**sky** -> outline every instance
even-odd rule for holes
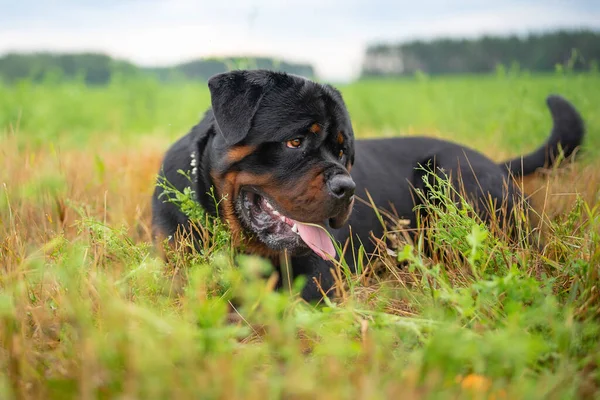
[[[590,28],[600,30],[600,0],[509,0],[505,1],[475,0],[310,0],[296,1],[274,0],[115,0],[0,0],[0,54],[12,51],[93,51],[102,52],[146,66],[165,66],[202,57],[244,55],[274,56],[287,60],[313,64],[320,79],[342,81],[354,78],[359,74],[365,47],[375,42],[393,42],[441,37],[474,37],[484,34],[524,34],[563,28]]]

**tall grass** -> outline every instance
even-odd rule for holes
[[[544,140],[552,124],[543,100],[550,91],[566,95],[581,111],[589,127],[586,162],[547,172],[525,182],[536,208],[544,241],[513,243],[496,227],[481,224],[465,204],[442,201],[448,196],[442,181],[436,201],[425,205],[434,217],[424,235],[433,242],[435,252],[423,252],[423,241],[405,237],[394,219],[385,233],[393,244],[363,264],[356,276],[338,266],[337,298],[314,307],[301,302],[294,292],[273,290],[275,277],[268,262],[230,250],[226,226],[212,222],[189,201],[189,191],[177,197],[201,223],[209,238],[203,251],[186,255],[172,253],[166,266],[150,243],[149,202],[160,160],[168,144],[194,124],[209,102],[207,90],[200,84],[162,86],[152,81],[117,82],[106,88],[87,88],[77,84],[0,86],[0,123],[4,131],[0,144],[0,398],[463,398],[527,399],[546,398],[592,398],[599,395],[599,221],[600,176],[594,148],[599,139],[599,76],[566,74],[550,76],[493,76],[362,82],[342,87],[358,137],[425,133],[473,145],[496,160],[534,148]]]

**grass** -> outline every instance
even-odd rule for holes
[[[427,257],[420,242],[405,241],[400,231],[391,228],[387,233],[398,245],[362,264],[361,273],[354,276],[338,265],[337,299],[330,303],[309,307],[291,293],[272,291],[274,280],[260,278],[271,267],[260,259],[236,254],[229,247],[226,226],[202,220],[209,233],[204,252],[184,257],[173,253],[171,267],[166,267],[150,243],[149,200],[162,154],[169,144],[193,125],[210,101],[205,86],[200,84],[162,86],[152,81],[117,82],[105,88],[87,88],[76,83],[0,86],[0,265],[0,398],[417,398],[484,398],[488,399],[589,398],[600,396],[599,297],[600,174],[598,168],[600,76],[564,74],[541,76],[473,76],[361,82],[342,87],[358,137],[427,134],[469,144],[498,160],[536,148],[545,138],[552,124],[543,100],[549,92],[564,94],[580,109],[589,127],[585,158],[580,163],[549,171],[524,182],[541,218],[544,241],[539,251],[527,245],[509,244],[498,229],[480,224],[467,207],[440,209],[431,203],[439,229],[427,231],[437,250]],[[186,206],[200,218],[205,215],[187,202]]]

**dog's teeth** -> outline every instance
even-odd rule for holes
[[[281,216],[281,215],[278,211],[273,209],[273,214],[277,216]]]
[[[272,210],[273,208],[271,204],[267,201],[264,203],[266,203],[266,207]]]
[[[281,221],[285,223],[286,222],[286,218],[285,217],[280,215],[280,217],[279,217]]]
[[[294,223],[292,227],[292,231],[298,234],[299,233],[298,230],[297,225]]]

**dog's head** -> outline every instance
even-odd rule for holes
[[[353,205],[355,184],[349,174],[354,158],[354,137],[350,119],[340,93],[336,89],[297,76],[261,70],[228,72],[214,76],[208,82],[217,134],[215,138],[211,174],[219,195],[224,196],[221,211],[234,231],[242,232],[255,252],[271,255],[286,248],[293,254],[311,249],[324,258],[326,253],[334,255],[333,245],[322,227],[340,228],[348,219]]]

